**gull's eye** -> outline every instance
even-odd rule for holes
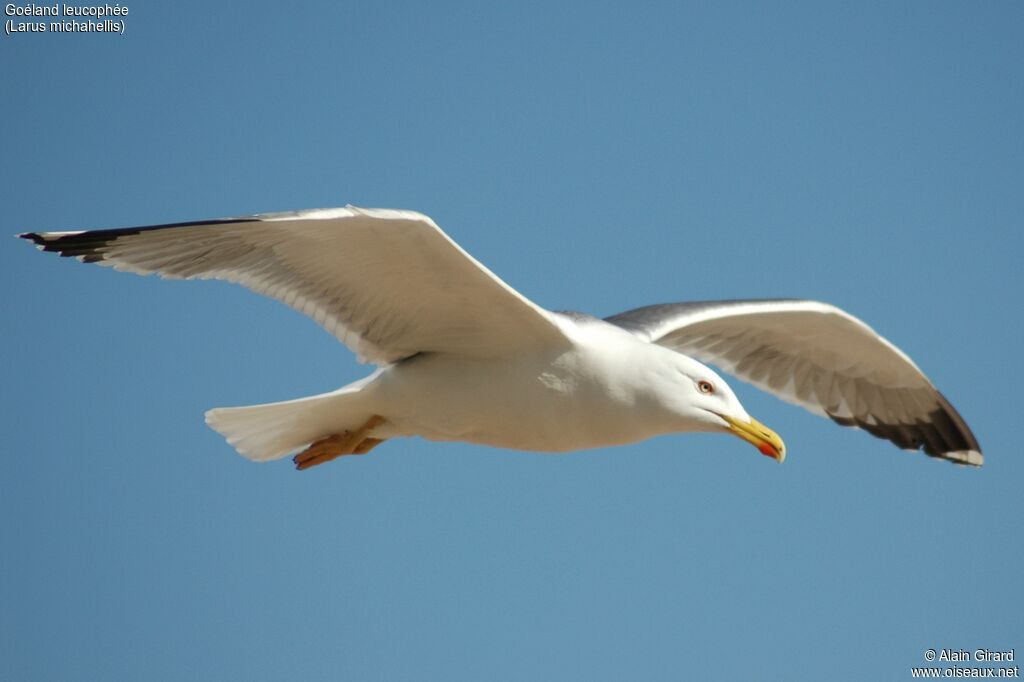
[[[697,382],[697,386],[700,392],[706,394],[714,394],[714,387],[712,383],[706,380],[701,380]]]

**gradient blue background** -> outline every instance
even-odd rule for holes
[[[284,306],[227,285],[142,279],[41,254],[8,236],[0,251],[3,284],[0,677],[13,680],[344,680],[907,679],[927,648],[1024,648],[1020,360],[1024,188],[1023,5],[999,1],[868,3],[404,3],[130,2],[126,35],[0,35],[2,232],[111,227],[343,204],[423,210],[486,265],[541,305],[608,315],[637,305],[687,299],[790,296],[828,300],[862,317],[911,355],[971,423],[988,458],[981,471],[951,466],[830,423],[734,381],[747,410],[784,435],[790,458],[779,467],[736,438],[708,435],[663,437],[631,446],[556,457],[407,439],[300,475],[286,462],[258,466],[239,457],[202,422],[208,407],[273,401],[330,390],[369,372],[319,327]]]

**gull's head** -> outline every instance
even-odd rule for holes
[[[728,432],[752,444],[763,454],[781,463],[785,457],[785,446],[779,435],[749,415],[738,400],[730,386],[715,372],[701,363],[686,356],[674,354],[669,380],[671,396],[667,402],[685,431]]]

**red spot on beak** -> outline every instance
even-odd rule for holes
[[[774,447],[767,443],[763,443],[758,448],[761,453],[766,456],[770,457],[774,459],[778,459],[778,452]]]

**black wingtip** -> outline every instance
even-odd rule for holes
[[[44,251],[57,253],[63,257],[75,257],[88,263],[104,260],[103,249],[119,239],[145,232],[188,227],[204,227],[220,224],[250,222],[258,222],[260,218],[253,216],[244,217],[174,223],[137,227],[65,232],[29,232],[18,234],[17,237],[31,241]]]
[[[106,246],[120,236],[136,232],[122,231],[101,231],[88,232],[50,233],[24,233],[17,236],[34,242],[42,251],[56,253],[62,257],[75,257],[85,262],[95,262],[103,260],[102,248]]]
[[[842,426],[860,428],[879,438],[888,440],[902,449],[913,451],[922,450],[928,456],[946,460],[959,465],[978,467],[984,465],[984,457],[977,440],[964,420],[943,395],[937,392],[937,405],[926,417],[911,424],[895,423],[880,423],[854,417],[847,417],[827,413],[832,420]]]
[[[19,234],[16,237],[32,241],[40,250],[48,252],[55,252],[62,256],[67,256],[72,254],[65,253],[65,249],[59,245],[62,237],[48,237],[43,233],[28,232]]]
[[[29,240],[39,246],[44,246],[45,248],[46,241],[39,233],[31,232],[26,232],[15,235],[17,238]]]

